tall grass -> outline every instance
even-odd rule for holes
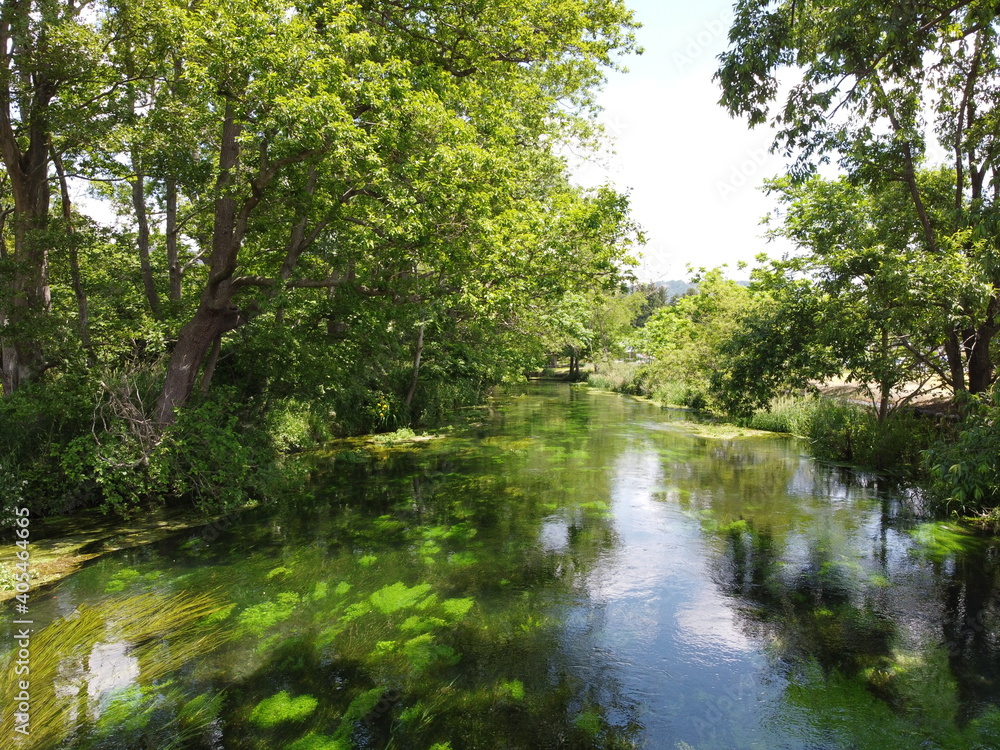
[[[805,437],[809,435],[812,418],[823,407],[820,398],[813,396],[780,396],[773,401],[768,410],[759,410],[746,422],[746,426],[759,430],[791,434]]]
[[[637,363],[617,362],[600,364],[598,371],[589,373],[587,379],[588,385],[600,389],[635,395],[641,395],[641,365]]]
[[[921,454],[935,439],[938,429],[933,421],[920,418],[910,411],[903,410],[893,413],[884,423],[879,423],[872,409],[833,398],[814,396],[786,396],[776,399],[768,410],[757,411],[747,422],[747,426],[757,429],[794,434],[808,439],[814,456],[821,459],[849,463],[863,467],[909,474],[917,473],[921,464]]]

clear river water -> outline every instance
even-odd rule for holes
[[[680,411],[564,384],[534,384],[499,395],[483,424],[437,439],[396,446],[336,449],[304,459],[303,491],[288,501],[243,512],[212,528],[188,530],[155,544],[107,555],[33,596],[34,738],[13,735],[6,717],[0,747],[189,748],[247,750],[647,748],[655,749],[1000,748],[1000,544],[919,515],[919,495],[878,478],[811,460],[802,441],[783,437],[712,437]],[[12,627],[0,644],[10,649]]]

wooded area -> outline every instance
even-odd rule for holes
[[[1,71],[0,144],[3,156],[0,321],[4,399],[0,408],[4,495],[49,507],[103,501],[123,509],[147,497],[193,495],[206,501],[236,500],[266,485],[257,471],[279,450],[311,445],[322,438],[432,420],[450,407],[481,401],[487,389],[541,358],[547,320],[566,296],[618,285],[638,233],[628,216],[627,198],[610,189],[578,190],[567,177],[567,150],[594,147],[602,136],[593,121],[593,92],[620,55],[634,50],[632,15],[618,1],[421,3],[252,1],[222,2],[26,0],[2,4],[0,37],[7,55]]]

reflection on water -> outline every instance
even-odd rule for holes
[[[136,748],[177,736],[177,748],[344,750],[348,748],[821,748],[1000,747],[1000,612],[997,600],[998,546],[958,527],[922,521],[905,491],[868,476],[814,463],[791,438],[706,439],[686,430],[682,414],[576,387],[541,384],[500,397],[492,422],[461,436],[391,450],[349,451],[312,459],[310,485],[295,502],[249,512],[215,539],[191,531],[166,542],[102,559],[37,598],[38,623],[137,593],[215,593],[227,606],[210,617],[229,640],[138,692],[146,664],[114,641],[99,641],[89,653],[91,729],[81,728],[70,741],[75,748]]]

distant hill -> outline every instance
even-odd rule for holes
[[[696,288],[696,285],[684,280],[667,280],[665,281],[658,281],[654,282],[656,286],[665,288],[671,297],[683,295],[687,290]]]
[[[671,297],[680,296],[690,289],[696,289],[697,285],[685,280],[662,280],[653,282],[656,286],[664,288]],[[742,286],[748,286],[750,282],[747,280],[737,280],[736,283]]]

